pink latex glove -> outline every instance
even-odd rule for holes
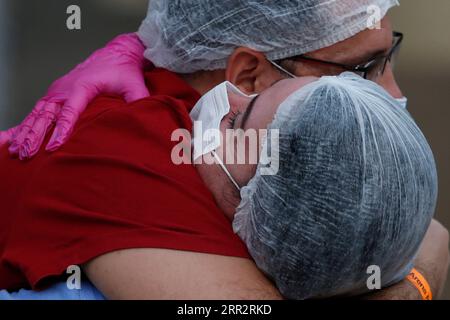
[[[97,51],[68,74],[59,79],[52,84],[45,97],[39,100],[32,111],[19,126],[0,133],[0,146],[6,143],[10,144],[9,150],[11,154],[16,155],[22,160],[32,157],[37,153],[42,144],[47,133],[55,125],[55,129],[46,148],[47,151],[54,151],[67,141],[80,115],[86,108],[90,101],[100,94],[113,94],[122,96],[128,103],[149,96],[149,92],[146,87],[143,72],[144,67],[147,62],[143,55],[145,48],[136,34],[125,34],[114,39],[104,48]]]

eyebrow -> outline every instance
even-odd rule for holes
[[[256,102],[260,95],[259,95],[255,97],[254,97],[249,104],[248,108],[246,110],[244,113],[241,123],[238,128],[241,129],[243,129],[244,128],[247,121],[253,109]]]

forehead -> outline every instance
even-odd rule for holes
[[[373,57],[377,53],[390,50],[392,43],[392,27],[389,18],[385,17],[381,22],[379,29],[367,29],[359,33],[352,37],[328,47],[309,53],[307,55],[314,58],[349,64],[357,64],[362,62],[361,60],[367,60]]]

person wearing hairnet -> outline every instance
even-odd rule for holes
[[[194,131],[194,163],[225,214],[232,219],[234,229],[244,241],[259,268],[274,281],[283,296],[290,299],[320,298],[333,296],[365,293],[369,291],[366,283],[368,266],[377,265],[382,271],[382,288],[404,279],[413,267],[413,260],[433,215],[437,197],[437,177],[434,159],[428,143],[407,112],[378,85],[347,72],[337,76],[325,76],[318,80],[311,77],[280,81],[253,99],[243,108],[236,104],[217,126],[220,115],[214,119],[209,117],[208,109],[219,109],[222,84],[206,94],[191,112],[193,120],[202,122],[203,128],[218,129],[225,138],[229,129],[236,134],[215,143],[206,133]],[[262,142],[256,152],[262,149],[257,166],[251,163],[251,153],[255,151],[250,132],[258,131]],[[243,162],[235,159],[240,146],[245,145]],[[236,96],[240,92],[229,83],[228,96]],[[216,166],[206,159],[201,157],[216,157]],[[202,140],[204,144],[195,144],[196,139]],[[220,180],[220,169],[226,173]],[[269,132],[260,131],[267,128]]]
[[[240,190],[240,203],[234,216],[233,227],[246,244],[258,267],[273,280],[284,297],[292,299],[318,298],[367,293],[367,266],[379,266],[382,274],[381,286],[385,287],[403,280],[414,266],[414,258],[435,210],[437,195],[437,176],[433,156],[428,144],[408,114],[400,108],[398,103],[378,86],[353,74],[345,73],[337,77],[325,77],[295,92],[282,102],[269,126],[269,132],[276,131],[280,135],[263,153],[255,175]],[[244,128],[265,128],[273,113],[270,102],[264,100],[271,95],[269,89],[254,101],[253,109],[234,121],[235,126]],[[290,88],[289,84],[280,82],[271,88],[285,94]],[[278,166],[268,166],[274,160]],[[236,175],[231,166],[230,173]],[[271,140],[265,139],[265,146]]]
[[[386,287],[404,279],[413,267],[414,258],[433,214],[437,195],[437,180],[434,159],[427,142],[407,112],[380,87],[351,73],[344,73],[337,77],[304,77],[280,81],[256,97],[247,96],[229,82],[222,83],[204,95],[190,113],[193,122],[224,137],[231,131],[230,138],[211,140],[206,133],[194,129],[192,160],[222,211],[233,223],[233,227],[246,244],[250,253],[260,269],[273,280],[283,296],[290,299],[303,299],[362,294],[369,291],[366,281],[368,266],[378,265],[382,271],[382,286]],[[0,291],[0,298],[22,299],[73,298],[70,290],[59,284],[41,293],[25,290],[10,294]],[[89,282],[84,282],[83,290],[73,292],[77,299],[105,299]],[[226,150],[239,150],[239,145],[244,146],[244,161],[234,162]],[[260,135],[252,143],[244,141],[252,131]],[[251,153],[257,153],[259,161],[251,162]],[[219,110],[213,118],[209,110]],[[208,161],[205,157],[212,157],[214,161]],[[270,166],[271,161],[278,165]]]
[[[96,116],[101,113],[101,100],[96,100],[82,116],[88,102],[101,93],[124,95],[128,102],[148,95],[140,71],[145,63],[142,54],[156,65],[172,71],[151,70],[145,74],[151,97],[137,101],[130,106],[146,105],[160,122],[151,125],[163,124],[169,129],[170,123],[157,113],[165,112],[158,106],[164,96],[165,106],[180,109],[176,102],[184,99],[184,107],[190,109],[198,98],[185,84],[201,94],[227,79],[248,94],[261,92],[286,75],[281,69],[298,76],[336,74],[346,70],[355,72],[381,85],[395,98],[405,100],[394,80],[392,66],[402,38],[400,33],[393,34],[386,13],[397,1],[286,1],[280,2],[238,1],[155,1],[150,2],[149,13],[138,34],[146,49],[141,45],[135,35],[121,36],[53,85],[22,125],[2,133],[0,140],[10,145],[10,151],[22,158],[37,155],[27,166],[30,170],[48,160],[68,157],[70,148],[82,147],[83,138],[90,142],[89,151],[113,152],[108,142],[114,138],[119,145],[122,137],[110,131],[118,124]],[[42,247],[24,249],[26,241],[22,235],[13,236],[12,246],[5,256],[9,261],[0,261],[0,287],[3,273],[9,274],[5,266],[17,265],[15,274],[5,286],[16,287],[30,284],[33,288],[49,276],[61,274],[69,263],[82,264],[87,275],[108,298],[153,297],[205,297],[228,298],[236,297],[273,298],[279,295],[245,256],[238,244],[224,238],[229,233],[217,227],[222,223],[212,214],[200,228],[198,219],[184,219],[172,214],[169,220],[143,221],[141,188],[117,189],[117,185],[111,186],[111,171],[102,175],[104,168],[97,165],[94,171],[97,183],[105,183],[94,192],[98,199],[104,192],[113,197],[114,214],[104,208],[91,208],[99,205],[91,201],[92,187],[81,182],[79,173],[60,178],[62,172],[75,169],[60,167],[50,180],[39,179],[39,174],[32,181],[37,189],[45,180],[47,184],[40,196],[52,197],[58,187],[58,197],[76,193],[78,197],[55,201],[53,211],[60,218],[48,220],[47,224],[58,222],[58,227],[68,227],[63,214],[70,210],[72,222],[77,220],[84,232],[82,236],[75,230],[58,233],[59,248],[67,250],[51,250],[46,242],[55,239],[50,237],[34,244]],[[433,290],[437,293],[445,277],[448,261],[448,233],[434,221],[422,246],[426,249],[416,262],[433,260]],[[180,210],[187,200],[173,188],[154,187],[147,191],[155,195],[153,201],[171,196],[178,200]],[[49,255],[48,261],[58,261],[52,265],[33,266],[37,258],[27,260],[19,254],[19,247],[22,253],[40,250]],[[367,7],[377,4],[381,13],[381,29],[368,30]],[[403,282],[387,290],[384,296],[409,298],[417,293]],[[91,120],[104,121],[105,130],[87,137],[81,136],[83,124]],[[139,145],[132,145],[118,163],[110,160],[118,157],[108,155],[109,169],[138,156]],[[12,175],[17,169],[8,161],[2,174],[19,185],[26,182],[29,174],[18,179]],[[66,142],[62,150],[49,155],[39,150],[48,130],[57,123],[46,149],[54,151]],[[185,170],[170,181],[190,184],[191,189],[200,187]],[[172,230],[178,230],[177,241],[157,237],[164,223]],[[126,231],[133,235],[105,243],[101,236]],[[152,216],[174,203],[164,202],[165,206],[148,204]],[[0,194],[11,199],[18,198],[18,190],[2,189]],[[187,207],[191,209],[201,201],[202,189]],[[197,228],[205,237],[200,241],[192,241]],[[24,224],[21,234],[33,231],[25,225],[27,215],[21,214]],[[122,110],[129,121],[135,117],[130,110]],[[88,218],[91,211],[99,221],[110,222],[101,224]],[[50,168],[68,163],[69,159],[61,159]],[[152,173],[167,167],[156,163]],[[90,233],[99,233],[99,225],[105,228],[95,239]],[[80,238],[84,246],[71,247]],[[130,279],[130,274],[139,274],[139,279]],[[430,240],[434,243],[433,250],[428,250]],[[27,207],[27,213],[40,214]],[[219,231],[222,237],[210,238]],[[2,163],[6,161],[6,154],[2,154]],[[17,211],[12,204],[9,212]],[[21,269],[29,270],[21,275]]]

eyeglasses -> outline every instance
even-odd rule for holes
[[[393,32],[393,45],[389,51],[387,55],[376,57],[369,61],[363,64],[355,65],[349,65],[328,61],[317,59],[304,55],[302,55],[291,58],[285,60],[301,60],[310,61],[318,63],[330,65],[341,68],[347,71],[353,72],[359,75],[364,78],[373,81],[377,81],[384,73],[387,65],[389,62],[393,68],[404,37],[402,33],[398,32]],[[292,77],[296,76],[288,72],[283,68],[278,65],[282,60],[272,63],[279,69],[288,74]]]

